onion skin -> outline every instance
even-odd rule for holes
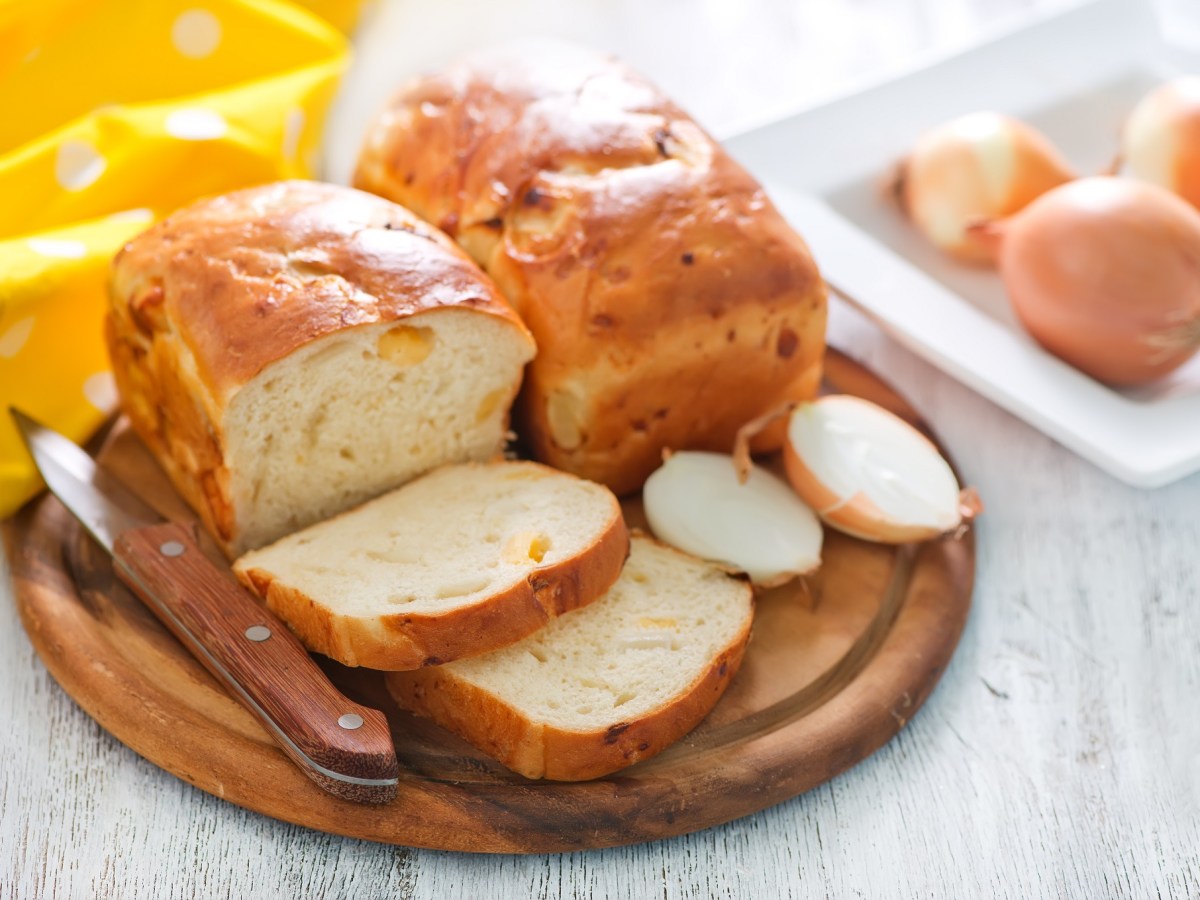
[[[1156,380],[1187,362],[1200,347],[1200,213],[1176,195],[1153,185],[1126,179],[1095,176],[1056,188],[992,231],[999,244],[999,269],[1015,312],[1026,329],[1048,351],[1096,379],[1113,385],[1132,386]]]
[[[893,189],[903,211],[933,244],[961,261],[979,264],[993,263],[991,247],[970,231],[970,223],[983,219],[997,219],[1010,216],[1047,191],[1076,177],[1073,171],[1050,141],[1030,126],[998,112],[981,112],[963,116],[923,134],[899,168]]]
[[[1161,186],[1177,194],[1194,206],[1200,207],[1200,77],[1190,76],[1167,82],[1149,93],[1139,102],[1126,121],[1121,133],[1121,157],[1126,173],[1135,178]]]

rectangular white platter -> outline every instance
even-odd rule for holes
[[[970,111],[995,109],[1021,117],[1046,133],[1082,173],[1098,173],[1114,159],[1121,121],[1147,89],[1176,74],[1200,72],[1200,55],[1165,41],[1147,0],[1095,0],[998,37],[989,43],[891,81],[727,138],[725,145],[765,184],[770,195],[809,244],[829,283],[906,346],[967,385],[1121,480],[1138,487],[1158,487],[1200,469],[1200,355],[1163,381],[1146,388],[1117,391],[1095,381],[1044,352],[1016,323],[996,273],[955,263],[930,247],[901,217],[880,188],[888,172],[923,130]]]

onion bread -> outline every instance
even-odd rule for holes
[[[534,348],[531,336],[489,280],[454,243],[398,205],[352,189],[309,182],[284,182],[204,200],[173,215],[126,245],[114,262],[106,330],[117,386],[132,425],[230,557],[360,503],[443,463],[493,458],[503,449],[511,403]]]
[[[619,494],[635,491],[660,462],[662,448],[731,451],[738,427],[781,402],[815,397],[820,377],[826,315],[826,290],[807,249],[754,180],[684,112],[647,81],[612,59],[568,44],[524,41],[484,53],[410,84],[392,100],[368,133],[355,173],[355,185],[396,200],[456,238],[496,281],[536,337],[539,348],[515,411],[518,431],[538,459],[611,486]],[[784,434],[781,423],[761,434],[754,450],[777,449]]]
[[[599,777],[654,755],[696,726],[715,705],[739,666],[749,636],[753,610],[753,591],[746,581],[639,534],[634,535],[627,565],[613,588],[595,603],[550,622],[545,628],[506,649],[449,664],[386,675],[388,689],[401,707],[428,717],[525,777],[572,781]]]
[[[509,645],[540,628],[555,616],[596,600],[617,580],[628,551],[629,538],[616,497],[604,487],[529,461],[447,465],[361,506],[240,557],[233,567],[237,576],[263,598],[309,648],[349,665],[391,670],[429,666]]]

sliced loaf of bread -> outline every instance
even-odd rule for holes
[[[628,552],[629,538],[618,502],[609,489],[533,462],[502,461],[445,466],[352,510],[242,556],[233,571],[280,616],[309,648],[350,665],[399,671],[438,664],[507,646],[542,627],[549,619],[598,599],[617,579]]]
[[[388,689],[401,707],[430,718],[525,777],[570,781],[600,777],[658,753],[695,727],[715,705],[739,666],[749,636],[753,610],[753,594],[749,583],[645,536],[635,535],[623,574],[605,596],[589,606],[558,619],[518,643],[486,655],[416,671],[388,673]]]
[[[487,277],[450,239],[403,208],[377,197],[335,185],[293,181],[255,187],[199,202],[179,211],[130,242],[114,260],[106,334],[122,405],[134,428],[231,559],[376,496],[442,464],[499,458],[505,442],[510,407],[535,348],[530,334]]]

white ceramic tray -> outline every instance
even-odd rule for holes
[[[1143,389],[1118,391],[1098,383],[1044,352],[1016,323],[996,273],[958,265],[928,246],[886,201],[880,189],[881,178],[923,130],[965,112],[994,108],[1022,117],[1047,133],[1082,172],[1099,171],[1112,159],[1121,120],[1148,88],[1175,74],[1200,71],[1200,55],[1169,44],[1160,33],[1150,5],[1142,0],[1095,0],[1000,37],[990,43],[892,81],[728,138],[725,145],[765,183],[772,197],[809,243],[828,281],[902,343],[958,379],[1120,479],[1140,487],[1157,487],[1200,469],[1200,356],[1162,382]]]

